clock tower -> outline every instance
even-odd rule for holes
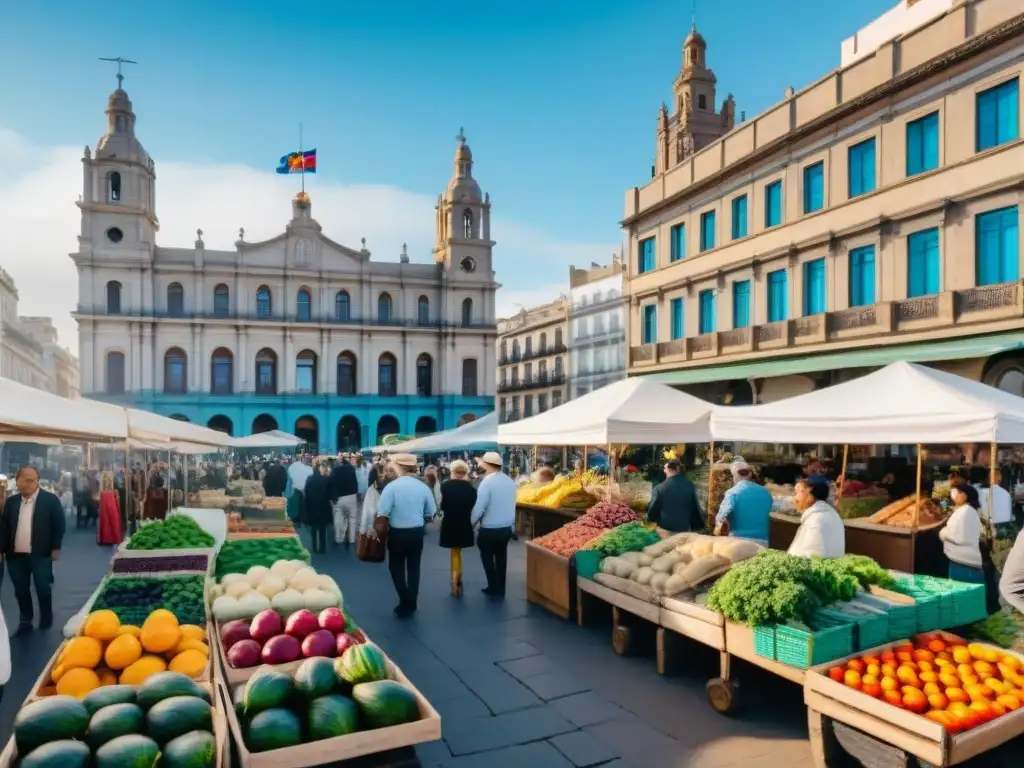
[[[439,195],[436,207],[436,239],[433,251],[436,262],[448,272],[458,272],[464,275],[478,274],[489,281],[492,274],[492,250],[495,243],[490,239],[491,207],[489,196],[482,193],[478,182],[473,178],[472,169],[473,164],[472,153],[464,134],[460,128],[455,156],[453,175],[444,194]]]

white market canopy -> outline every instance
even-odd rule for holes
[[[387,446],[386,450],[393,453],[440,453],[448,451],[473,450],[484,450],[496,447],[498,442],[498,413],[493,411],[480,418],[452,429],[439,432],[392,446]]]
[[[180,421],[149,412],[131,408],[125,408],[128,420],[129,438],[146,442],[177,442],[222,447],[232,447],[235,443],[235,439],[225,433],[185,421]]]
[[[306,442],[303,438],[278,430],[273,430],[261,433],[233,439],[233,447],[240,448],[293,448]]]
[[[99,442],[123,440],[128,437],[128,418],[124,409],[90,400],[72,400],[21,384],[6,378],[0,378],[0,431],[4,440],[33,442],[36,438],[77,440]]]
[[[715,408],[712,404],[663,384],[643,378],[630,378],[610,384],[541,414],[498,427],[498,442],[503,445],[553,445],[664,444],[710,441],[710,416]]]
[[[712,415],[712,431],[716,439],[767,443],[836,444],[887,444],[1024,443],[1024,398],[945,372],[907,362],[897,362],[865,376],[803,395],[764,405],[720,408]]]

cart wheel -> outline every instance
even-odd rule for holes
[[[629,627],[622,625],[618,625],[613,628],[612,635],[612,645],[614,650],[618,655],[623,656],[627,655],[630,649],[632,638],[632,633]]]
[[[706,688],[709,703],[716,712],[723,715],[728,715],[734,712],[738,705],[738,686],[728,680],[720,678],[714,678],[707,683]]]

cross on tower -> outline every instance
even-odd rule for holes
[[[121,91],[124,77],[122,71],[122,65],[126,64],[130,64],[134,65],[139,63],[133,60],[129,60],[121,57],[109,58],[103,57],[99,57],[99,60],[116,63],[118,68],[117,75],[116,75],[118,82],[118,89]]]
[[[464,133],[464,130],[461,126],[459,133],[456,137],[460,144],[466,144],[466,137]]]

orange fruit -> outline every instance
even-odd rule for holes
[[[934,709],[943,710],[948,706],[949,702],[946,696],[941,693],[934,693],[927,697],[928,704]]]
[[[996,701],[1008,711],[1013,711],[1021,707],[1022,703],[1014,696],[1009,694],[999,695]]]
[[[955,733],[960,730],[960,724],[958,720],[952,713],[939,710],[931,710],[925,714],[925,717],[941,725],[948,733]]]
[[[895,661],[896,658],[894,650],[888,649],[890,650],[883,651],[880,657],[883,663],[888,662],[890,663]]]
[[[936,638],[929,641],[927,646],[929,650],[936,654],[943,653],[946,649],[946,644],[940,639]]]
[[[1010,682],[1017,676],[1015,670],[1004,662],[1000,661],[996,666],[997,671],[1003,680]]]
[[[899,689],[899,682],[893,677],[882,677],[879,684],[883,691],[893,691]]]
[[[966,703],[970,701],[970,699],[966,692],[960,688],[956,687],[950,687],[945,690],[944,694],[951,703]]]
[[[847,670],[844,675],[844,681],[845,685],[851,688],[859,690],[862,682],[861,675],[856,670]]]
[[[973,659],[970,652],[963,646],[955,646],[952,653],[953,659],[956,663],[962,665],[971,663]]]
[[[883,693],[883,697],[886,702],[897,707],[903,708],[903,701],[901,693],[897,690],[885,690]]]
[[[920,681],[924,683],[934,683],[938,681],[939,677],[937,673],[933,671],[921,671],[919,675]]]
[[[980,684],[974,684],[965,688],[965,691],[970,698],[972,702],[985,701],[995,698],[995,692],[987,686]]]
[[[915,661],[922,662],[932,662],[935,657],[933,653],[925,648],[920,648],[912,652],[912,656]]]
[[[912,643],[907,642],[900,645],[894,647],[894,651],[898,654],[901,652],[913,653],[914,647]]]
[[[880,677],[882,673],[880,665],[875,663],[867,663],[864,672],[865,675],[870,675],[876,677]]]
[[[935,664],[930,661],[922,661],[924,660],[916,662],[919,671],[924,672],[929,672],[935,670]]]
[[[915,670],[906,665],[901,665],[897,671],[897,679],[905,685],[909,685],[919,689],[921,683]]]
[[[897,660],[902,663],[908,663],[913,661],[913,656],[911,651],[897,651],[896,656]]]
[[[993,719],[997,716],[995,711],[989,702],[984,700],[975,700],[970,704],[970,708],[975,712],[983,722],[987,722]]]
[[[866,665],[872,665],[870,664],[880,665],[882,662],[879,656],[871,654],[869,654],[861,657]]]
[[[986,686],[993,690],[996,696],[1003,695],[1013,688],[995,678],[994,676],[983,681]]]
[[[1000,717],[1007,714],[1008,709],[997,701],[988,702],[990,707],[994,713],[994,717]]]
[[[946,688],[959,688],[960,684],[959,678],[954,674],[946,672],[939,673],[939,683]]]
[[[898,665],[891,663],[886,662],[881,665],[881,672],[883,676],[890,677],[896,677]]]
[[[903,690],[903,704],[909,710],[918,713],[924,713],[928,708],[929,704],[928,700],[921,691],[913,687],[905,686]]]
[[[980,676],[984,674],[991,676],[996,673],[996,668],[991,664],[985,661],[974,661],[972,666],[976,674]]]
[[[929,682],[924,684],[922,691],[926,696],[930,696],[936,694],[941,694],[942,690],[938,683],[933,682]]]
[[[1013,671],[1017,673],[1024,672],[1024,663],[1017,657],[1005,653],[999,661],[999,662]]]
[[[1008,694],[1014,696],[1024,707],[1024,689],[1017,688],[1010,691]]]
[[[841,667],[833,667],[828,670],[828,676],[833,680],[837,682],[843,682],[845,670]]]
[[[850,660],[847,664],[847,669],[855,671],[859,673],[863,673],[865,669],[865,663],[860,659],[855,658]]]
[[[862,683],[862,692],[873,697],[877,698],[881,696],[884,691],[878,682],[869,682],[866,677]]]

